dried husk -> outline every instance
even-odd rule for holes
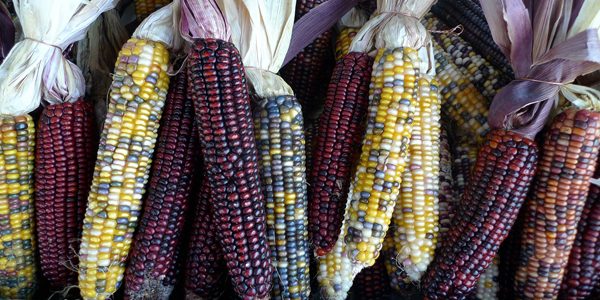
[[[600,1],[566,0],[531,1],[515,0],[491,0],[482,2],[482,8],[490,26],[493,38],[505,55],[509,58],[517,79],[499,91],[491,105],[488,119],[491,127],[512,130],[529,137],[534,137],[542,129],[553,109],[558,103],[559,93],[573,103],[583,104],[584,107],[593,108],[599,97],[587,88],[571,84],[577,77],[600,69],[600,39],[598,29],[600,25]]]
[[[42,98],[50,102],[75,101],[85,94],[84,78],[78,67],[63,57],[62,52],[71,44],[83,38],[89,25],[103,12],[115,6],[112,0],[94,0],[83,2],[79,0],[14,0],[15,10],[20,19],[25,39],[14,46],[0,67],[0,114],[13,116],[27,114],[38,107]]]
[[[282,95],[294,95],[291,87],[277,74],[286,56],[290,42],[294,22],[295,0],[281,1],[259,0],[218,0],[218,4],[231,27],[231,39],[239,50],[246,70],[246,75],[253,91],[258,97],[263,98]]]

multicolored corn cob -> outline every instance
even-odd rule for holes
[[[335,57],[336,61],[340,60],[349,53],[350,46],[353,39],[361,28],[345,27],[340,32],[337,37],[335,45]]]
[[[499,274],[498,261],[498,255],[492,261],[487,269],[483,273],[479,279],[477,284],[476,291],[475,295],[478,300],[494,300],[498,299],[499,285],[498,278]]]
[[[217,299],[223,294],[225,285],[226,271],[223,251],[218,240],[218,229],[215,219],[215,215],[210,202],[211,194],[209,179],[206,175],[196,197],[197,201],[195,211],[191,224],[192,224],[187,252],[187,258],[185,268],[185,281],[186,297],[190,299]]]
[[[259,153],[260,175],[266,202],[267,224],[267,235],[269,244],[271,248],[271,258],[277,274],[274,279],[274,286],[270,296],[276,299],[307,299],[310,294],[310,280],[309,271],[310,257],[308,239],[307,183],[306,178],[302,108],[294,96],[277,96],[259,100],[254,110],[256,138]]]
[[[0,237],[2,241],[0,245],[0,297],[7,299],[30,299],[36,287],[35,278],[36,274],[34,228],[33,224],[34,214],[34,184],[33,180],[34,160],[35,129],[31,115],[15,116],[0,116]]]
[[[452,221],[459,204],[457,195],[454,190],[454,182],[452,170],[452,156],[449,143],[447,130],[443,127],[441,127],[439,147],[440,154],[439,165],[440,172],[439,175],[439,231],[436,248],[440,245],[445,242],[445,238],[447,233],[451,228]]]
[[[328,81],[334,66],[334,60],[331,45],[334,34],[334,29],[328,29],[315,39],[312,43],[307,46],[292,60],[280,70],[281,77],[291,86],[296,95],[298,101],[302,104],[305,114],[320,110],[323,104]],[[299,19],[311,10],[328,0],[298,0],[296,3],[296,11],[295,20]]]
[[[189,57],[188,74],[188,94],[194,102],[197,124],[200,136],[200,142],[207,175],[210,183],[211,195],[210,199],[218,232],[218,237],[225,255],[228,270],[236,292],[239,296],[246,299],[267,297],[272,287],[273,273],[266,233],[266,212],[259,174],[258,154],[256,146],[254,127],[244,68],[239,52],[232,43],[216,39],[199,39],[194,44]]]
[[[309,228],[313,245],[317,256],[322,256],[330,252],[338,237],[340,230],[354,164],[359,154],[360,144],[364,134],[364,121],[366,116],[368,103],[368,92],[373,61],[367,54],[354,52],[347,55],[337,63],[328,88],[324,111],[321,116],[319,123],[319,131],[316,140],[310,186],[310,205]]]
[[[171,85],[164,109],[153,161],[148,190],[144,202],[144,208],[138,229],[136,233],[125,276],[125,293],[129,299],[164,299],[168,298],[173,288],[169,283],[174,279],[167,276],[177,268],[177,263],[175,253],[179,251],[179,244],[184,225],[184,219],[186,215],[197,153],[197,132],[194,125],[194,110],[192,101],[186,97],[187,86],[186,73],[179,73]]]
[[[395,207],[392,221],[395,226],[394,237],[398,263],[412,281],[418,281],[427,268],[432,259],[437,241],[437,235],[439,230],[438,219],[439,206],[438,202],[440,169],[439,165],[440,151],[440,100],[437,83],[422,76],[419,81],[418,88],[418,106],[415,110],[412,126],[412,135],[408,149],[408,164],[402,175],[400,193]]]
[[[172,2],[168,0],[134,0],[135,4],[135,12],[138,20],[142,20],[160,8]]]
[[[591,179],[593,175],[600,148],[600,113],[584,109],[568,109],[555,117],[545,135],[543,154],[540,160],[531,198],[527,202],[518,268],[515,279],[516,296],[521,299],[555,299],[558,295],[562,279],[577,232],[577,228],[588,194]]]
[[[346,249],[343,237],[340,236],[337,240],[332,250],[327,255],[317,258],[318,262],[318,268],[317,279],[320,289],[320,294],[322,298],[327,299],[343,300],[347,298],[350,289],[353,283],[353,280],[357,273]],[[342,225],[341,232],[345,231],[344,225]]]
[[[448,243],[442,246],[423,280],[423,289],[428,299],[460,299],[466,297],[476,285],[479,278],[496,255],[499,245],[506,237],[517,216],[518,211],[524,201],[536,169],[537,149],[535,142],[511,131],[493,130],[489,135],[479,151],[472,177],[461,200],[461,209],[457,213],[453,228],[448,235]]]
[[[465,40],[470,45],[476,48],[477,53],[480,53],[502,73],[512,77],[512,70],[508,61],[494,41],[481,7],[471,0],[451,0],[453,1],[442,0],[432,7],[431,11],[445,23],[451,27],[459,25],[463,25],[463,30],[460,38]]]
[[[132,38],[123,46],[116,64],[109,97],[108,113],[101,136],[91,189],[84,221],[80,254],[79,285],[83,299],[107,299],[119,288],[125,269],[126,261],[141,210],[142,200],[150,171],[150,166],[162,111],[168,90],[169,78],[167,74],[169,54],[164,44],[144,39]]]
[[[373,266],[363,269],[356,277],[353,285],[350,291],[350,295],[355,299],[382,300],[390,296],[389,291],[390,288],[384,263],[384,257],[381,255]]]
[[[409,48],[397,48],[392,50],[383,49],[378,50],[373,70],[369,94],[370,100],[368,114],[366,134],[363,140],[362,150],[356,172],[350,188],[344,221],[346,225],[341,237],[345,243],[349,258],[354,262],[364,266],[374,265],[389,226],[399,192],[403,173],[407,162],[407,154],[411,135],[415,101],[418,97],[419,87],[422,83],[419,79],[420,60],[416,50]]]
[[[458,35],[444,32],[448,28],[432,15],[428,14],[424,22],[427,28],[435,31],[432,36],[441,51],[446,52],[451,62],[457,67],[460,72],[468,77],[470,81],[489,103],[493,98],[498,90],[508,84],[513,77],[512,73],[504,73],[491,64],[483,57],[476,52],[473,47]]]
[[[461,135],[469,136],[471,140],[482,141],[489,130],[489,126],[487,121],[488,107],[488,101],[474,86],[466,75],[461,72],[458,68],[451,60],[448,54],[446,53],[434,43],[436,50],[435,57],[437,78],[440,83],[441,88],[440,93],[442,97],[442,110],[450,121],[461,131]]]
[[[562,282],[562,286],[559,295],[559,299],[567,299],[571,300],[580,299],[588,299],[593,295],[594,289],[599,287],[600,281],[600,266],[599,262],[600,252],[600,186],[592,184],[589,193],[577,230],[577,235],[570,253],[569,259]],[[600,178],[600,165],[597,163],[595,178]]]
[[[72,103],[68,102],[46,106],[42,112],[36,133],[35,194],[35,209],[37,238],[39,249],[40,267],[43,275],[53,290],[60,290],[77,283],[77,272],[79,245],[85,210],[94,168],[97,138],[92,105],[84,100],[78,100]]]
[[[411,284],[406,273],[401,267],[397,260],[398,253],[395,246],[394,237],[394,230],[390,230],[386,235],[382,248],[381,257],[383,257],[386,270],[387,274],[389,278],[389,282],[391,289],[397,292],[401,292],[405,291],[408,285]]]

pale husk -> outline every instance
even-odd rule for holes
[[[81,39],[85,36],[87,28],[102,12],[112,8],[114,4],[112,0],[94,0],[83,2],[79,0],[14,0],[15,9],[20,20],[25,39],[15,45],[0,68],[0,115],[21,115],[29,113],[38,107],[42,98],[50,102],[73,101],[84,95],[85,89],[83,76],[79,68],[62,56],[62,51],[71,44]]]
[[[367,52],[375,48],[380,49],[392,49],[402,47],[406,47],[417,49],[426,46],[430,39],[429,35],[426,29],[419,21],[429,10],[436,0],[378,0],[376,10],[369,21],[365,24],[352,43],[350,51]]]
[[[176,0],[156,11],[143,20],[134,32],[132,36],[139,39],[143,39],[163,43],[174,52],[177,52],[182,49],[184,42],[179,32],[179,25],[181,17],[180,0]]]
[[[426,64],[422,64],[421,72],[434,75],[435,70],[433,62],[433,49],[429,33],[419,20],[429,11],[435,0],[377,0],[377,8],[369,20],[356,35],[350,47],[350,52],[363,52],[368,53],[375,49],[393,49],[403,47],[407,47],[417,50],[422,60],[430,63]]]
[[[255,94],[259,97],[264,98],[281,95],[293,95],[292,89],[277,73],[281,67],[289,47],[294,20],[295,0],[283,1],[261,0],[218,0],[218,4],[231,27],[231,39],[240,52],[246,70],[246,74]]]
[[[354,7],[344,15],[339,21],[337,25],[338,29],[349,28],[361,28],[367,21],[369,16],[368,16],[367,12],[357,7]]]

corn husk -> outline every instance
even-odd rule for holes
[[[229,41],[231,34],[231,30],[229,25],[218,5],[214,0],[207,0],[203,1],[193,0],[182,0],[181,6],[182,10],[180,29],[183,38],[192,44],[194,39],[216,38],[225,41]]]
[[[495,41],[510,61],[517,79],[499,91],[491,105],[489,115],[490,127],[508,129],[532,138],[542,129],[559,100],[559,94],[576,106],[593,109],[598,104],[598,94],[589,88],[571,84],[577,77],[600,69],[600,38],[598,28],[600,24],[600,1],[566,0],[532,1],[514,0],[491,0],[482,2],[482,7]]]
[[[179,32],[179,25],[181,17],[180,0],[176,0],[171,3],[161,8],[150,15],[137,27],[132,36],[136,38],[160,42],[164,44],[174,52],[177,52],[183,48],[184,42]]]
[[[357,7],[354,7],[344,15],[339,21],[337,25],[337,29],[350,28],[360,28],[368,21],[368,16],[367,12]]]
[[[114,4],[112,0],[94,0],[83,2],[79,0],[14,0],[16,12],[20,19],[25,39],[14,46],[0,67],[0,115],[25,115],[38,107],[42,98],[50,102],[74,101],[84,95],[85,91],[83,76],[79,68],[62,56],[63,50],[73,43],[84,38],[88,27],[102,12],[112,8]]]
[[[286,56],[290,42],[294,20],[295,0],[283,1],[255,0],[218,0],[219,6],[231,26],[232,40],[240,52],[246,71],[246,75],[254,92],[258,97],[263,98],[281,95],[294,95],[291,87],[277,74]]]
[[[401,47],[408,47],[417,50],[423,62],[429,62],[425,64],[421,64],[421,72],[434,76],[435,67],[432,61],[433,53],[433,48],[431,45],[431,37],[425,27],[421,24],[420,20],[429,11],[435,0],[377,0],[377,8],[369,20],[356,35],[350,47],[350,52],[370,52],[375,49],[393,49]]]

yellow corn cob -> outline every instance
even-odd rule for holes
[[[151,160],[162,110],[167,93],[169,82],[167,72],[169,55],[165,46],[161,43],[140,39],[132,38],[123,46],[117,61],[110,93],[108,112],[102,133],[93,180],[84,221],[80,257],[79,285],[84,299],[106,299],[117,290],[123,277],[123,273],[133,234],[139,217],[144,187],[148,179]]]
[[[408,48],[398,48],[393,50],[379,49],[373,69],[367,127],[359,163],[350,189],[344,222],[346,230],[342,233],[350,259],[362,266],[372,266],[377,258],[390,222],[400,187],[401,177],[405,167],[408,146],[411,136],[414,105],[418,90],[420,60],[416,50]]]
[[[144,19],[152,13],[162,7],[172,2],[173,1],[167,0],[135,0],[135,10],[138,20],[142,20]]]
[[[418,89],[419,93],[418,107],[415,109],[412,135],[409,147],[408,166],[402,176],[401,191],[395,209],[393,219],[395,232],[393,233],[398,262],[406,272],[409,280],[418,281],[433,257],[436,244],[436,240],[439,229],[438,222],[439,161],[440,111],[440,102],[437,83],[423,77],[419,81]]]
[[[29,115],[15,117],[5,116],[0,118],[0,236],[1,240],[0,247],[0,299],[27,299],[31,297],[35,286],[35,244],[33,232],[33,180],[35,128],[32,119]]]
[[[354,37],[355,37],[360,28],[347,27],[342,29],[338,35],[335,46],[335,51],[336,61],[341,59],[344,56],[349,53],[350,46]]]
[[[397,48],[392,50],[386,49],[379,49],[376,56],[371,78],[372,82],[369,93],[370,101],[368,112],[367,128],[363,143],[360,159],[349,193],[341,233],[332,251],[325,256],[319,258],[319,270],[318,279],[323,297],[327,299],[345,299],[355,277],[361,269],[373,265],[378,256],[390,222],[399,191],[401,178],[406,162],[407,151],[412,129],[413,105],[418,93],[420,59],[416,50],[407,48]]]

